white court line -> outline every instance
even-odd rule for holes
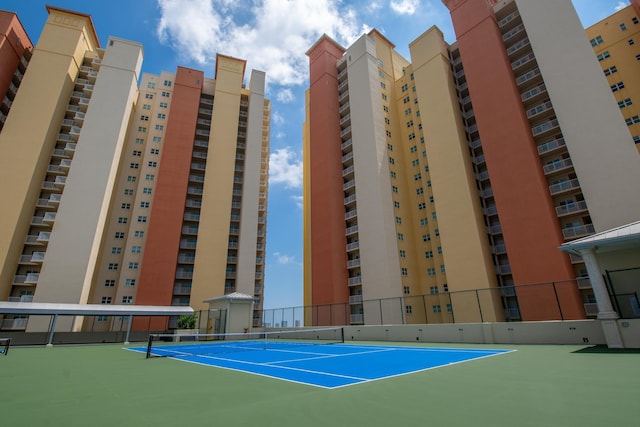
[[[282,360],[271,362],[265,362],[262,364],[272,366],[272,364],[281,363],[295,362],[300,361],[304,361],[330,358],[337,357],[354,356],[364,354],[384,352],[397,350],[394,348],[389,349],[374,350],[354,353],[338,354],[314,353],[295,352],[295,353],[312,354],[317,354],[320,356],[316,357],[304,358],[296,359]],[[277,351],[288,352],[285,350],[274,350]]]
[[[220,360],[237,363],[250,365],[259,366],[289,370],[302,372],[335,377],[350,379],[361,381],[365,381],[368,379],[364,378],[334,374],[321,371],[316,371],[298,368],[288,367],[283,366],[271,365],[264,363],[241,361],[234,359],[229,359],[220,357],[212,356],[195,356],[209,359],[213,359]],[[227,368],[223,366],[219,366],[217,367]]]

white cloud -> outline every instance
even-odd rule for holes
[[[374,13],[383,8],[383,5],[381,1],[372,1],[367,5],[366,9],[368,13]]]
[[[289,1],[277,0],[234,1],[226,0],[157,0],[161,15],[157,30],[158,36],[163,43],[170,45],[186,59],[202,64],[211,64],[215,59],[216,52],[249,60],[247,68],[267,71],[267,78],[285,86],[304,84],[307,75],[308,61],[305,53],[324,32],[345,45],[350,44],[363,32],[353,8],[342,4],[340,0]]]
[[[290,103],[294,101],[295,97],[291,89],[290,88],[286,88],[281,90],[280,90],[276,96],[276,98],[279,102],[284,103]]]
[[[277,112],[272,112],[271,115],[271,121],[276,124],[279,125],[280,125],[284,124],[284,120],[285,121],[283,116]]]
[[[283,254],[281,254],[278,252],[274,252],[274,256],[276,257],[278,263],[283,265],[290,264],[294,263],[295,262],[295,258],[296,257]]]
[[[630,4],[628,3],[629,2],[619,1],[617,5],[614,7],[615,11],[619,11],[627,7]]]
[[[287,147],[278,150],[270,154],[269,173],[270,184],[284,184],[285,188],[292,189],[302,187],[303,169],[302,162],[295,153],[294,151]]]
[[[297,207],[301,210],[303,210],[303,196],[301,195],[293,195],[292,198],[296,204]]]
[[[392,10],[398,14],[405,15],[413,15],[417,9],[419,4],[419,0],[392,0],[390,4]]]

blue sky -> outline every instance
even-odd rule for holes
[[[409,59],[408,44],[431,26],[436,25],[442,30],[447,41],[454,42],[455,38],[448,11],[439,0],[136,0],[87,1],[83,0],[1,0],[0,9],[16,12],[35,44],[47,17],[46,4],[92,15],[102,46],[112,36],[141,42],[144,46],[143,72],[157,74],[163,71],[175,72],[178,65],[200,69],[213,78],[216,52],[248,60],[247,69],[259,69],[267,72],[267,95],[272,101],[272,120],[265,308],[302,306],[302,167],[301,163],[302,125],[304,118],[304,91],[307,85],[307,59],[304,52],[325,32],[346,47],[365,31],[376,28],[395,44],[399,53]],[[583,24],[587,27],[629,4],[628,0],[572,0]]]

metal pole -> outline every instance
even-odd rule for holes
[[[481,323],[483,323],[483,316],[482,312],[481,303],[479,297],[478,290],[476,289],[475,291],[478,304],[480,317]]]
[[[129,342],[130,333],[132,325],[132,320],[133,316],[129,314],[128,319],[129,317],[125,341],[124,344],[127,345],[131,342]]]
[[[56,321],[57,323],[58,314],[54,314],[54,316],[50,327],[49,336],[48,342],[46,346],[48,347],[52,347],[53,345],[53,337],[55,329]]]
[[[559,299],[557,291],[555,282],[552,282],[552,284],[555,296],[559,311],[561,319],[562,320],[564,320],[561,304]]]

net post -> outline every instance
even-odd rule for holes
[[[147,359],[151,357],[151,351],[153,338],[153,334],[150,334],[148,340],[146,355],[146,357]]]
[[[344,327],[342,327],[340,328],[341,338],[341,343],[344,343],[345,342],[344,337]]]

